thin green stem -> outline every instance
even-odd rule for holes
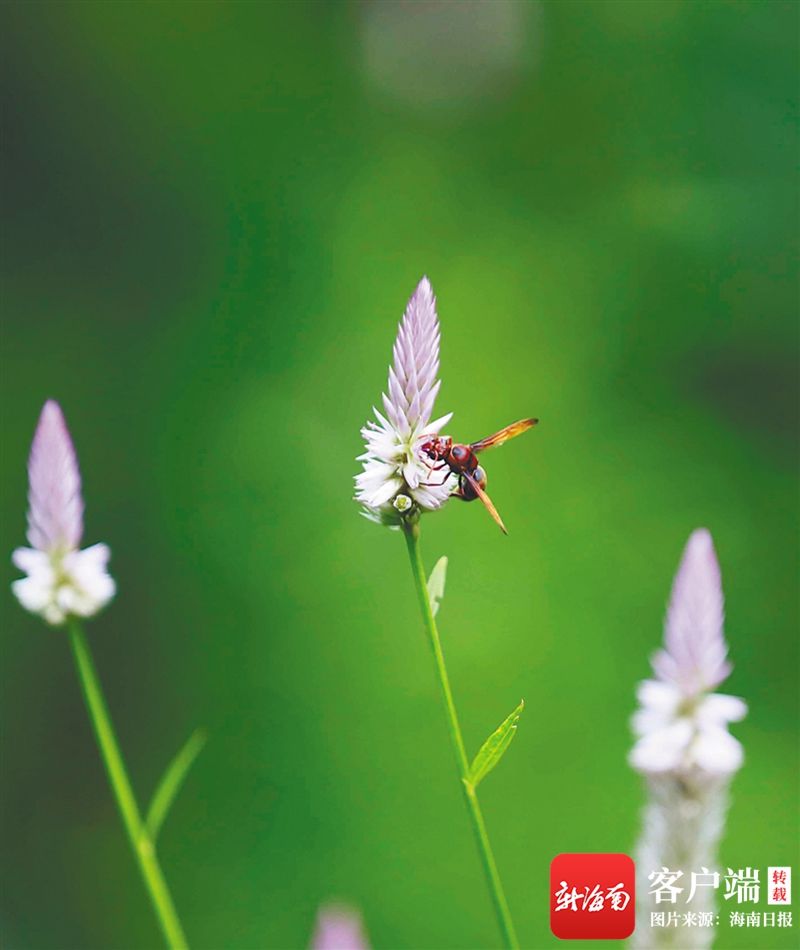
[[[167,943],[171,950],[187,950],[187,942],[156,855],[154,844],[143,823],[119,748],[85,634],[79,623],[73,619],[69,625],[70,640],[86,704],[112,788],[118,804],[129,839],[146,887]]]
[[[425,626],[434,656],[438,678],[442,692],[449,729],[458,767],[460,782],[475,835],[489,888],[506,947],[516,950],[519,946],[515,930],[494,857],[475,789],[470,781],[469,763],[452,694],[440,640],[428,593],[427,581],[420,550],[418,524],[407,524],[404,529],[413,575]]]

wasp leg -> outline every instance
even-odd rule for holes
[[[427,461],[422,460],[430,473],[436,472],[448,467],[448,463],[445,461],[441,461],[439,465],[434,465]],[[428,485],[428,483],[420,483],[424,485]],[[440,483],[444,485],[444,482]]]
[[[446,467],[449,469],[441,482],[437,483],[420,483],[421,486],[428,487],[440,487],[444,485],[447,481],[452,473],[447,465],[447,463],[441,463],[443,464],[433,468],[432,467],[431,471],[439,471]]]

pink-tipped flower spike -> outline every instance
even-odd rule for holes
[[[432,442],[451,418],[451,414],[430,422],[439,388],[439,331],[435,298],[429,281],[423,276],[408,303],[395,342],[386,395],[382,395],[385,416],[375,408],[376,422],[370,422],[361,430],[367,447],[362,457],[363,471],[356,476],[356,500],[362,503],[367,518],[403,530],[426,633],[432,649],[462,786],[468,793],[464,799],[472,823],[505,946],[515,947],[519,945],[479,804],[476,788],[489,766],[483,768],[486,750],[500,729],[482,747],[473,765],[469,764],[451,692],[438,630],[434,616],[442,595],[446,559],[441,559],[428,580],[419,544],[421,513],[442,507],[458,484],[459,477],[450,470],[457,467],[448,463],[433,466],[432,462],[444,462],[447,456],[432,448]],[[519,708],[499,728],[512,735]],[[473,481],[477,496],[481,488]]]
[[[15,549],[12,558],[14,564],[29,576],[12,583],[12,591],[24,608],[40,615],[51,625],[62,625],[69,615],[89,617],[101,609],[115,594],[115,584],[106,569],[111,552],[105,544],[97,544],[83,550],[79,546],[83,532],[83,505],[80,476],[75,452],[60,406],[50,399],[43,407],[34,437],[28,465],[29,480],[28,541],[32,547]]]
[[[727,678],[732,668],[727,659],[727,645],[723,636],[724,606],[720,570],[710,533],[704,529],[698,529],[690,536],[674,581],[665,624],[665,648],[657,653],[651,662],[658,679],[676,686],[686,696],[691,698],[716,687]]]
[[[635,850],[637,871],[637,924],[631,945],[638,950],[681,946],[687,950],[707,950],[714,938],[713,927],[698,927],[679,935],[652,925],[652,914],[660,910],[659,881],[682,871],[681,885],[691,887],[696,872],[704,882],[714,881],[718,845],[724,829],[730,782],[743,761],[742,745],[728,732],[728,723],[742,719],[748,710],[742,699],[712,692],[731,672],[723,630],[723,597],[719,567],[709,531],[698,529],[689,538],[673,586],[665,626],[664,648],[651,659],[655,678],[640,683],[638,693],[640,708],[633,716],[633,728],[638,738],[629,756],[630,764],[646,778],[648,796],[643,816],[642,831]],[[705,885],[692,894],[692,911],[714,918],[714,888]]]
[[[440,386],[438,378],[440,337],[435,298],[429,280],[423,277],[407,305],[393,350],[393,362],[389,369],[388,394],[383,394],[384,415],[374,407],[377,422],[369,421],[361,431],[367,450],[357,459],[363,463],[363,471],[356,476],[356,498],[364,507],[364,513],[376,522],[393,525],[399,523],[401,514],[411,514],[414,510],[429,511],[440,508],[447,500],[456,483],[455,476],[442,477],[442,472],[433,473],[420,455],[420,445],[450,421],[452,412],[431,422],[435,399]]]
[[[310,950],[368,950],[369,945],[365,935],[360,914],[356,911],[344,905],[327,905],[320,908]]]
[[[631,766],[644,773],[678,772],[712,776],[732,775],[743,763],[742,745],[728,732],[728,723],[743,719],[748,709],[740,698],[712,692],[731,672],[723,630],[724,606],[719,567],[710,532],[699,528],[690,537],[674,582],[665,625],[665,647],[653,657],[652,664],[656,678],[642,682],[638,688],[639,709],[633,718],[633,730],[639,738],[630,754]]]

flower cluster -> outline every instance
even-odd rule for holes
[[[398,524],[401,514],[410,514],[416,510],[436,510],[446,502],[455,485],[455,478],[446,472],[433,472],[420,453],[420,446],[430,437],[439,433],[452,417],[452,412],[430,422],[440,383],[438,379],[440,334],[433,291],[427,278],[423,277],[409,301],[399,328],[388,378],[388,393],[382,395],[385,416],[377,408],[373,409],[377,422],[369,421],[361,431],[366,451],[357,459],[363,463],[363,471],[356,476],[356,500],[362,504],[367,517],[384,524]]]
[[[673,587],[666,620],[664,648],[653,657],[652,664],[656,678],[641,682],[637,693],[641,707],[634,716],[632,726],[638,738],[628,759],[634,768],[645,774],[679,773],[686,776],[731,776],[742,765],[742,746],[728,731],[728,723],[743,719],[748,709],[740,698],[712,692],[731,673],[723,631],[724,613],[720,571],[709,531],[699,528],[689,538]]]
[[[50,400],[43,407],[34,437],[28,465],[29,479],[28,541],[32,547],[15,549],[12,556],[13,563],[28,576],[13,583],[12,590],[24,608],[41,616],[52,625],[62,625],[70,614],[85,617],[93,615],[109,602],[115,593],[115,583],[106,570],[111,550],[104,544],[96,544],[83,550],[79,549],[83,528],[83,505],[80,476],[75,451],[61,409],[57,403]]]

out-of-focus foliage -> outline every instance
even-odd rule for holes
[[[456,410],[451,434],[470,441],[526,414],[541,417],[539,429],[486,458],[490,491],[511,532],[505,539],[481,507],[454,502],[422,524],[426,564],[450,558],[442,637],[470,751],[523,695],[525,725],[504,765],[480,791],[524,947],[554,946],[545,911],[549,860],[560,851],[629,851],[636,837],[642,788],[625,763],[635,686],[659,642],[665,602],[683,544],[695,526],[711,528],[722,566],[735,693],[747,698],[751,714],[736,730],[746,749],[720,858],[733,867],[791,864],[788,842],[797,841],[797,347],[795,126],[798,9],[794,3],[533,3],[7,3],[2,6],[3,182],[2,551],[24,542],[25,455],[44,398],[61,400],[83,465],[88,542],[109,541],[120,595],[89,633],[141,802],[192,728],[203,725],[209,737],[160,833],[162,860],[195,948],[305,947],[319,902],[337,897],[361,907],[375,947],[495,947],[498,938],[463,808],[401,538],[360,518],[351,499],[360,429],[384,382],[397,320],[418,278],[427,272],[438,295],[443,335],[441,408]],[[16,947],[145,948],[160,941],[91,737],[64,637],[23,614],[8,592],[9,564],[2,604],[0,943]],[[752,947],[753,933],[728,929],[723,907],[718,948]],[[759,933],[759,947],[792,947],[797,930]]]

